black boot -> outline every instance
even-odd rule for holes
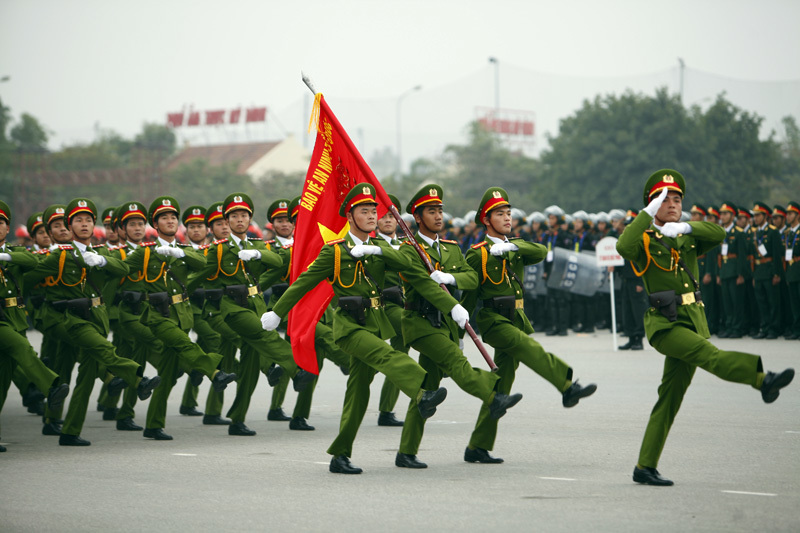
[[[291,417],[287,416],[281,408],[277,408],[275,409],[271,409],[268,411],[267,420],[272,421],[290,421]]]
[[[633,336],[630,342],[632,343],[630,349],[633,350],[643,350],[643,345],[642,340],[644,339],[640,336]]]
[[[144,429],[135,423],[132,417],[127,417],[116,421],[116,429],[122,431],[141,431]]]
[[[397,419],[394,412],[385,412],[381,411],[379,415],[378,422],[378,426],[397,427],[401,427],[404,425],[404,421]]]

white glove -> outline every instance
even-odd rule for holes
[[[246,261],[250,261],[256,259],[261,259],[262,255],[259,250],[249,249],[251,250],[242,250],[238,252],[238,256],[241,260]]]
[[[654,218],[662,204],[668,193],[668,189],[665,187],[657,197],[650,201],[650,203],[644,209],[650,216]]]
[[[375,245],[367,245],[359,244],[361,245],[356,245],[350,250],[351,256],[358,258],[362,257],[366,255],[382,255],[382,250],[379,246]]]
[[[4,261],[11,262],[12,260],[12,258],[10,254],[8,253],[0,253],[0,261]]]
[[[87,251],[83,253],[83,259],[87,266],[92,267],[104,267],[107,263],[106,258],[94,252]]]
[[[432,271],[429,276],[438,284],[452,285],[456,285],[456,281],[453,275],[437,270]]]
[[[276,329],[279,325],[281,321],[281,317],[273,311],[269,311],[264,313],[261,317],[262,328],[268,331],[272,331]]]
[[[452,308],[450,313],[455,322],[457,323],[460,328],[464,329],[469,319],[469,314],[465,308],[459,304],[458,304]]]
[[[504,243],[495,244],[491,247],[490,252],[494,256],[500,256],[509,251],[518,251],[518,246],[510,242],[502,242]]]
[[[692,226],[685,222],[668,222],[661,226],[654,225],[663,235],[667,237],[674,238],[678,236],[678,234],[688,234],[692,232]]]
[[[176,247],[164,246],[158,246],[155,250],[158,254],[170,256],[180,258],[185,256],[185,252],[181,249]]]

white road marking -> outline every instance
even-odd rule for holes
[[[765,496],[777,496],[777,494],[773,493],[766,493],[754,492],[740,491],[722,490],[721,492],[725,493],[734,494],[746,495]]]
[[[172,455],[176,456],[193,457],[197,456],[197,454],[185,453],[175,453]]]
[[[317,462],[312,463],[314,464],[325,465],[329,465],[329,462],[321,462],[317,461]]]
[[[786,432],[786,433],[793,434],[800,434],[800,431],[793,431],[789,430],[787,431]]]
[[[540,479],[547,480],[567,481],[575,481],[575,479],[574,478],[570,478],[550,477],[545,477],[539,476]]]

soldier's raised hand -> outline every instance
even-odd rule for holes
[[[362,257],[366,255],[382,255],[382,250],[379,246],[371,245],[360,244],[355,246],[350,250],[351,256],[358,258]]]
[[[650,216],[654,218],[666,197],[668,193],[668,188],[664,187],[661,192],[656,198],[652,199],[649,203],[644,209]]]
[[[672,238],[676,237],[680,234],[687,234],[691,233],[692,229],[691,225],[685,222],[668,222],[661,226],[655,226],[664,236]]]

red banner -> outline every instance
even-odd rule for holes
[[[257,108],[251,108],[246,110],[246,123],[255,122],[265,122],[267,109],[266,107],[261,107]]]
[[[215,110],[211,111],[205,111],[206,117],[205,124],[208,125],[223,124],[224,120],[225,110]]]
[[[167,118],[167,125],[171,127],[182,127],[184,118],[184,112],[179,113],[168,113]]]
[[[241,108],[238,108],[230,111],[229,120],[229,124],[236,124],[239,122],[241,115]]]
[[[200,113],[195,111],[189,113],[188,121],[187,122],[187,126],[196,126],[200,124]]]
[[[347,220],[338,214],[340,205],[351,188],[358,183],[367,182],[375,186],[379,201],[378,217],[383,216],[391,203],[386,192],[328,106],[321,94],[316,94],[312,122],[318,114],[316,142],[301,197],[300,206],[295,232],[290,280],[294,281],[318,255],[325,242],[344,237],[349,229]],[[315,374],[319,373],[315,349],[315,327],[333,296],[333,291],[328,281],[323,281],[301,299],[289,313],[288,331],[295,360],[300,367]]]

